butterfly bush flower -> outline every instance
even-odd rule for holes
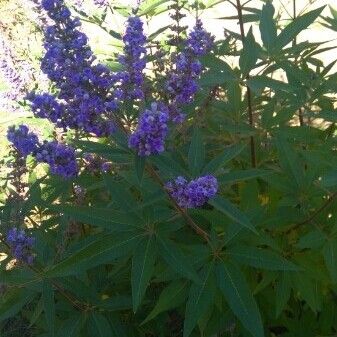
[[[28,127],[25,125],[19,125],[18,127],[12,126],[8,128],[7,134],[7,138],[13,145],[18,152],[18,153],[24,157],[25,157],[32,153],[37,149],[39,142],[37,135],[29,131]]]
[[[143,99],[144,95],[143,87],[144,83],[144,76],[143,72],[146,65],[146,47],[145,49],[146,38],[143,32],[143,23],[140,18],[136,16],[128,17],[126,31],[123,37],[124,47],[124,55],[119,56],[119,62],[123,65],[124,69],[116,74],[115,78],[119,85],[115,93],[116,99],[126,100]]]
[[[218,190],[218,184],[217,180],[214,176],[210,175],[206,175],[198,178],[189,182],[183,177],[179,176],[174,181],[166,183],[166,188],[169,193],[173,199],[177,202],[180,207],[185,208],[195,208],[203,206],[210,199],[215,196]]]
[[[175,56],[175,68],[170,75],[166,85],[169,94],[170,102],[170,115],[173,122],[180,123],[184,120],[185,116],[181,111],[181,107],[186,104],[193,102],[195,95],[199,88],[197,81],[202,71],[202,66],[198,58],[207,54],[213,46],[214,38],[211,34],[205,31],[203,27],[202,22],[198,19],[193,29],[184,43],[183,50]]]
[[[62,177],[66,179],[71,178],[76,176],[78,172],[78,166],[76,160],[75,151],[72,147],[59,143],[56,141],[52,141],[48,142],[46,140],[39,148],[36,153],[36,158],[38,162],[43,162],[49,164],[51,173]]]
[[[164,104],[160,103],[152,103],[151,109],[147,109],[140,115],[138,124],[137,128],[133,134],[129,138],[129,147],[136,149],[139,156],[148,156],[154,154],[158,154],[164,151],[165,141],[168,132],[168,128],[167,124],[169,119],[169,113],[167,108]]]
[[[32,264],[34,259],[32,252],[33,247],[35,242],[35,238],[28,236],[23,229],[20,230],[16,228],[13,228],[8,231],[6,238],[7,243],[9,246],[12,254],[16,259],[20,261],[28,264]]]
[[[115,129],[111,118],[112,110],[108,103],[113,99],[111,92],[114,79],[109,68],[96,62],[95,58],[88,44],[88,37],[79,30],[80,22],[78,18],[72,18],[70,10],[65,5],[63,0],[42,0],[42,7],[46,10],[49,17],[54,21],[54,25],[49,25],[45,31],[45,45],[46,53],[41,63],[41,69],[55,85],[59,91],[55,97],[45,94],[40,95],[35,93],[27,96],[31,103],[33,111],[39,117],[49,118],[58,125],[65,129],[70,128],[78,129],[101,136],[112,133]]]

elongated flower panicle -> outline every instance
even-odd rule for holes
[[[193,29],[190,33],[188,38],[186,41],[186,49],[192,54],[196,57],[198,57],[206,55],[212,48],[214,44],[214,36],[213,36],[208,32],[204,29],[203,25],[200,19],[197,19],[196,23]]]
[[[183,105],[193,102],[195,95],[199,88],[197,81],[202,71],[202,66],[198,58],[198,57],[208,54],[214,43],[214,37],[209,33],[204,30],[202,22],[198,19],[193,29],[190,33],[184,44],[183,51],[174,56],[175,68],[170,75],[166,84],[170,100],[170,116],[173,122],[180,123],[184,120],[185,115],[182,113],[181,109]]]
[[[6,238],[7,243],[9,246],[12,254],[16,259],[20,261],[28,264],[32,264],[34,259],[34,255],[32,253],[32,249],[35,242],[35,238],[28,236],[23,229],[20,230],[16,228],[13,228],[8,231]]]
[[[115,93],[115,97],[118,99],[125,100],[144,99],[144,92],[143,88],[144,84],[144,76],[143,72],[146,65],[146,47],[145,49],[146,38],[143,31],[143,23],[139,17],[135,16],[128,17],[126,31],[123,37],[124,47],[124,55],[119,56],[119,61],[124,67],[123,71],[117,73],[115,78],[119,85]]]
[[[218,190],[218,184],[217,180],[214,176],[210,175],[206,175],[198,178],[189,182],[185,178],[180,176],[176,178],[173,182],[169,182],[166,184],[166,188],[171,196],[175,199],[179,206],[183,208],[195,208],[203,206],[210,199],[215,196]]]
[[[168,132],[168,128],[167,124],[169,119],[169,115],[167,107],[163,104],[159,103],[151,103],[151,110],[147,109],[140,115],[138,124],[137,128],[133,134],[129,138],[129,147],[136,149],[139,156],[147,156],[160,153],[164,151],[165,147],[165,139]]]
[[[26,97],[31,101],[33,111],[37,116],[47,118],[65,129],[70,128],[78,129],[101,136],[110,134],[114,129],[111,120],[111,106],[110,102],[114,100],[111,90],[115,80],[109,68],[96,62],[93,54],[88,44],[88,37],[79,30],[80,22],[77,18],[72,18],[70,10],[65,5],[63,0],[43,0],[41,4],[55,24],[48,26],[45,31],[45,45],[46,53],[41,63],[41,69],[55,84],[59,91],[54,98],[47,94],[38,95],[34,93]]]
[[[72,147],[53,141],[49,142],[45,141],[39,148],[36,154],[37,161],[42,162],[49,164],[50,168],[52,174],[58,175],[66,179],[71,178],[76,176],[78,172],[78,166],[76,160],[75,151]]]
[[[7,137],[8,141],[12,143],[12,144],[18,152],[18,153],[24,157],[26,157],[37,149],[39,142],[37,135],[29,131],[28,127],[25,125],[19,125],[18,127],[14,126],[9,127],[7,133]]]

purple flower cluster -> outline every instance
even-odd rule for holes
[[[85,168],[88,172],[96,174],[103,172],[103,173],[107,173],[111,171],[112,167],[112,163],[104,160],[104,159],[96,155],[90,153],[86,153],[82,156],[85,162]]]
[[[41,64],[41,69],[55,84],[59,91],[55,97],[47,94],[40,95],[33,93],[27,97],[32,103],[33,112],[40,117],[48,118],[58,126],[65,129],[69,128],[80,129],[100,136],[109,134],[114,131],[109,103],[113,100],[113,96],[110,92],[114,82],[114,77],[109,68],[101,64],[95,63],[95,58],[88,44],[88,39],[86,35],[79,31],[80,21],[71,17],[70,11],[65,5],[63,0],[43,0],[41,4],[55,24],[47,27],[45,33],[45,45],[46,53]]]
[[[66,179],[77,175],[78,169],[76,160],[75,151],[73,148],[55,141],[40,143],[37,135],[29,131],[28,127],[24,125],[21,125],[17,128],[14,126],[9,127],[7,135],[8,139],[22,156],[26,157],[28,154],[32,154],[38,162],[43,162],[49,164],[50,168],[52,174],[58,175]]]
[[[168,128],[167,124],[169,119],[169,115],[168,108],[164,104],[158,103],[151,103],[151,110],[147,109],[140,115],[138,124],[137,128],[133,134],[129,138],[129,147],[136,149],[139,156],[148,156],[152,154],[158,154],[164,151],[165,141],[168,132]]]
[[[33,247],[35,242],[35,238],[26,235],[25,231],[22,229],[20,230],[16,228],[13,228],[8,231],[7,235],[6,240],[10,248],[12,254],[16,259],[20,261],[28,264],[32,264],[34,259],[32,252]]]
[[[214,176],[210,175],[206,175],[198,178],[189,182],[185,178],[180,176],[176,178],[173,182],[169,182],[166,184],[166,188],[171,196],[175,199],[179,206],[183,208],[193,208],[200,207],[206,203],[209,199],[215,196],[218,190],[218,184],[217,180]]]
[[[212,48],[214,44],[214,37],[204,29],[203,25],[200,19],[198,19],[193,29],[190,33],[188,38],[186,41],[186,49],[192,53],[195,57],[198,57],[206,55]]]
[[[28,127],[25,125],[19,125],[17,128],[14,126],[9,127],[7,133],[7,138],[13,145],[21,156],[25,157],[32,153],[37,149],[39,142],[38,138],[34,133],[30,132],[29,131]]]
[[[124,70],[116,74],[116,82],[119,84],[114,94],[116,99],[120,100],[137,99],[144,99],[144,93],[143,89],[144,81],[144,76],[143,72],[146,65],[146,47],[145,49],[146,38],[143,32],[143,23],[138,16],[133,16],[128,18],[126,31],[123,37],[124,47],[124,55],[119,56],[119,62],[124,66]]]
[[[53,141],[49,142],[45,141],[39,148],[35,155],[38,162],[43,162],[49,164],[50,168],[52,174],[58,175],[64,178],[71,178],[77,176],[78,168],[76,160],[75,151],[72,147]]]
[[[166,86],[169,94],[170,102],[170,115],[173,122],[179,123],[184,120],[184,115],[181,111],[181,106],[192,102],[199,87],[198,86],[197,80],[202,71],[202,66],[200,62],[197,58],[206,54],[211,48],[214,42],[214,37],[209,33],[204,30],[202,22],[198,19],[193,29],[190,33],[184,44],[184,47],[183,51],[175,56],[175,68],[169,77]]]

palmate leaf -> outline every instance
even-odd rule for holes
[[[15,316],[22,308],[25,305],[34,299],[35,293],[28,290],[22,288],[18,288],[7,292],[2,298],[0,302],[0,322]]]
[[[276,317],[278,317],[284,309],[290,297],[291,293],[292,286],[291,281],[291,277],[290,273],[287,272],[283,272],[280,278],[276,283]]]
[[[203,174],[212,173],[216,173],[216,171],[222,167],[227,163],[234,158],[239,155],[246,146],[246,144],[236,144],[229,146],[225,149],[223,153],[217,157],[216,157],[206,164],[202,171]]]
[[[235,171],[224,174],[218,177],[218,181],[225,184],[230,184],[247,180],[252,179],[263,177],[267,175],[272,173],[271,171],[259,169],[248,169],[246,170],[235,170]]]
[[[141,241],[138,245],[136,249],[132,260],[131,283],[132,287],[133,307],[134,312],[136,312],[145,294],[147,287],[152,276],[156,259],[156,241],[154,236],[150,236],[145,239]]]
[[[118,211],[106,208],[101,208],[82,206],[76,206],[61,204],[63,205],[50,205],[50,209],[52,210],[68,216],[72,219],[83,223],[105,228],[112,230],[123,231],[128,231],[133,228],[141,226],[142,221],[138,217],[132,214],[127,213],[123,213]]]
[[[108,320],[104,315],[94,312],[88,320],[89,330],[92,334],[93,335],[97,337],[117,337],[115,333],[114,333]]]
[[[59,263],[46,270],[44,274],[47,277],[58,277],[71,275],[75,275],[98,265],[110,262],[114,259],[128,255],[132,249],[134,249],[143,235],[138,232],[131,233],[133,232],[122,235],[109,234],[90,243],[77,251]]]
[[[54,297],[54,291],[52,287],[48,282],[49,281],[44,281],[43,285],[43,289],[42,296],[44,309],[45,317],[50,337],[54,337],[55,335],[55,322],[56,318]]]
[[[262,249],[254,247],[250,247],[241,245],[236,245],[226,250],[226,254],[233,258],[240,263],[254,267],[259,268],[271,270],[296,271],[300,269],[293,263],[280,256],[276,253],[266,249]]]
[[[300,32],[304,30],[317,19],[325,7],[326,6],[322,6],[305,14],[294,19],[290,24],[286,26],[276,38],[275,45],[280,49],[288,44],[293,41],[293,40]]]
[[[263,43],[267,50],[271,50],[273,47],[275,43],[277,34],[277,28],[275,22],[273,18],[275,11],[275,9],[271,2],[272,1],[267,1],[267,3],[263,5],[260,21],[260,25],[259,25],[261,36]]]
[[[240,69],[243,75],[247,75],[254,67],[257,61],[258,57],[259,46],[258,45],[255,40],[252,29],[251,27],[243,43],[243,47],[239,60]]]
[[[327,241],[323,248],[323,253],[325,264],[330,274],[331,279],[333,283],[337,283],[337,239],[334,239]]]
[[[255,228],[251,223],[247,216],[240,210],[235,206],[227,200],[219,196],[217,196],[208,202],[218,210],[234,221],[239,225],[248,229],[256,234],[257,232]]]
[[[191,265],[190,261],[187,259],[178,246],[168,239],[158,235],[157,237],[159,248],[159,253],[161,256],[171,268],[179,274],[198,283],[200,282],[198,275]]]
[[[153,309],[142,323],[142,325],[153,319],[162,312],[170,310],[182,304],[185,300],[187,296],[187,286],[189,282],[186,280],[177,280],[169,284],[161,293],[159,297],[158,301]]]
[[[263,327],[259,309],[251,292],[243,274],[241,272],[236,266],[228,262],[219,262],[216,266],[217,284],[229,306],[233,312],[238,318],[244,327],[255,337],[264,337]]]
[[[79,337],[80,331],[84,321],[83,317],[81,315],[77,315],[72,317],[71,317],[63,321],[60,327],[57,332],[56,336],[59,337],[65,337],[63,336],[72,337]]]
[[[203,138],[200,131],[196,128],[195,127],[193,134],[188,154],[188,160],[189,168],[193,176],[196,176],[200,171],[204,163],[205,157],[205,148],[203,142]]]
[[[184,330],[183,337],[189,337],[201,316],[203,316],[214,302],[215,290],[214,267],[214,262],[213,261],[202,270],[202,277],[201,275],[202,282],[199,284],[192,284],[189,293],[188,300],[186,305],[184,326]]]

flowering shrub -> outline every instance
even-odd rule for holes
[[[284,28],[277,27],[272,2],[265,2],[260,10],[236,2],[241,35],[229,31],[225,39],[216,39],[205,29],[200,15],[222,1],[207,1],[190,5],[175,0],[145,1],[132,10],[126,6],[115,6],[107,1],[95,1],[100,13],[92,16],[79,9],[75,15],[63,0],[41,0],[45,15],[45,53],[40,67],[52,83],[50,92],[33,91],[27,94],[26,101],[36,118],[46,119],[55,125],[54,139],[44,139],[24,125],[10,127],[7,135],[12,147],[12,164],[8,179],[7,201],[0,207],[1,245],[6,255],[0,265],[2,299],[0,307],[0,320],[3,332],[14,318],[22,321],[30,336],[44,337],[167,336],[197,337],[232,336],[305,336],[334,335],[337,330],[335,295],[337,278],[336,195],[337,182],[336,175],[335,98],[337,78],[332,64],[324,65],[316,56],[325,49],[316,43],[296,41],[296,37],[322,14],[323,7],[313,10],[296,18]],[[106,64],[98,61],[76,15],[100,27],[121,44],[122,55],[112,55]],[[146,20],[168,10],[173,24],[148,35],[144,30]],[[106,28],[105,19],[108,14],[115,15],[115,11],[126,16],[124,34]],[[261,41],[247,27],[246,20],[259,25]],[[336,15],[333,11],[333,17],[323,17],[326,27],[337,28]],[[185,15],[197,16],[192,27],[183,26]],[[235,59],[237,66],[228,64],[230,58]]]

